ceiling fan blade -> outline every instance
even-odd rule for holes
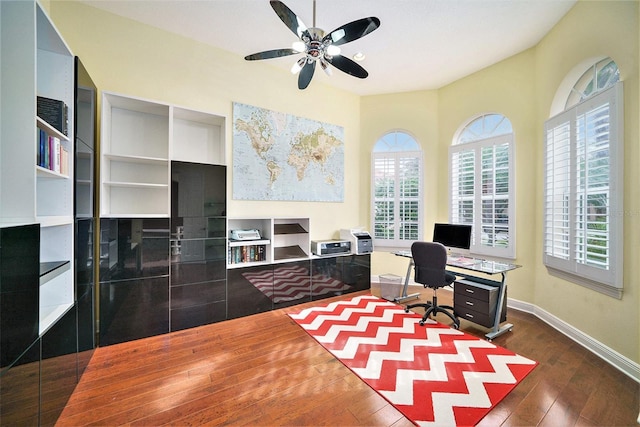
[[[377,29],[380,25],[380,20],[375,17],[369,17],[367,18],[363,18],[346,24],[332,31],[323,38],[323,42],[327,40],[331,40],[333,45],[341,45],[358,39],[368,34]]]
[[[307,62],[300,72],[298,79],[298,88],[302,90],[307,88],[313,76],[316,64],[316,61],[310,61],[312,62]]]
[[[305,25],[297,15],[286,6],[283,2],[276,0],[271,0],[270,3],[272,7],[276,13],[280,18],[285,25],[295,34],[301,39],[305,34],[310,38],[309,34]]]
[[[340,70],[350,75],[363,79],[368,76],[368,72],[362,67],[355,62],[346,57],[340,55],[336,55],[331,58],[326,60]]]
[[[275,58],[287,56],[300,53],[290,48],[286,48],[284,49],[278,49],[261,52],[252,54],[245,56],[245,60],[259,60]]]

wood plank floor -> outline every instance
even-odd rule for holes
[[[98,348],[57,423],[61,426],[104,425],[252,425],[411,426],[411,422],[327,352],[285,315],[308,306],[326,304],[330,299],[127,343]],[[485,426],[635,426],[639,411],[639,384],[531,315],[509,309],[508,320],[515,325],[513,331],[495,339],[495,343],[539,362],[539,366],[480,422]],[[461,329],[481,337],[487,331],[463,320]],[[451,303],[450,291],[439,293],[440,303]],[[370,293],[380,295],[374,284]],[[447,324],[447,318],[439,315],[437,319]],[[429,300],[430,291],[421,298]]]

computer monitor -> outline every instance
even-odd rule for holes
[[[455,224],[435,223],[433,233],[433,242],[437,242],[443,244],[446,248],[470,249],[471,237],[471,225]]]

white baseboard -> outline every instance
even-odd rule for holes
[[[611,365],[640,384],[640,365],[610,348],[550,313],[532,304],[512,299],[507,297],[507,307],[532,314],[547,324],[560,332],[575,342],[581,345]],[[379,276],[372,276],[371,283],[379,283]],[[640,413],[637,420],[640,425]],[[409,285],[416,285],[411,280]]]
[[[640,365],[598,341],[571,325],[562,320],[550,313],[532,304],[508,298],[507,303],[507,307],[532,314],[541,320],[593,353],[640,384]]]

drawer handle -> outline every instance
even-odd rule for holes
[[[465,303],[470,306],[474,306],[474,303],[472,302],[466,301]]]
[[[465,316],[469,318],[473,318],[475,316],[471,315],[473,314],[465,313]]]
[[[466,292],[470,293],[474,293],[474,290],[467,288],[465,288]]]

